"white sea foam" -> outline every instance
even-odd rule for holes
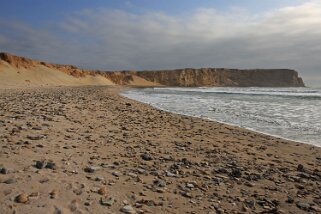
[[[251,87],[247,88],[217,87],[186,88],[178,87],[176,88],[156,88],[134,89],[124,92],[123,95],[130,98],[146,103],[148,103],[160,109],[177,113],[199,117],[203,117],[214,120],[247,128],[272,135],[307,143],[321,146],[321,89],[301,88],[259,88]]]

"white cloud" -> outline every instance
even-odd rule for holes
[[[41,58],[49,58],[65,63],[67,59],[72,63],[92,68],[109,69],[153,69],[187,67],[203,67],[207,66],[222,67],[252,68],[256,67],[275,68],[281,67],[298,69],[305,78],[321,82],[321,66],[319,58],[321,54],[321,1],[310,1],[299,6],[285,7],[260,14],[252,14],[243,9],[237,8],[222,12],[212,8],[200,8],[189,14],[173,16],[162,13],[144,13],[136,14],[118,10],[103,9],[78,11],[68,17],[54,29],[45,32],[29,27],[5,26],[20,35],[18,43],[16,38],[10,38],[10,33],[3,34],[0,29],[0,45],[8,50],[22,50],[29,47],[29,52]],[[60,34],[67,34],[64,36],[57,36]],[[0,27],[4,26],[0,22]]]

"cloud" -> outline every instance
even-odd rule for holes
[[[235,8],[228,11],[220,11],[213,8],[199,8],[189,14],[179,15],[170,15],[160,12],[149,12],[137,14],[124,11],[101,8],[93,10],[78,11],[70,15],[51,29],[41,30],[21,24],[4,24],[0,22],[0,46],[7,50],[59,62],[76,64],[85,67],[109,70],[134,69],[159,69],[183,67],[222,67],[245,68],[291,68],[299,70],[301,75],[307,79],[312,84],[321,84],[321,65],[319,61],[321,53],[321,1],[310,1],[299,6],[285,7],[258,14],[252,14],[240,8]]]

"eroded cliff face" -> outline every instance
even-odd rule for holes
[[[149,71],[120,71],[106,72],[94,70],[87,70],[78,68],[72,65],[63,65],[47,63],[42,61],[28,59],[23,57],[16,56],[6,53],[0,53],[0,60],[4,61],[15,67],[20,68],[31,69],[36,66],[39,65],[54,69],[65,73],[74,77],[96,76],[99,75],[119,85],[154,86],[160,85],[165,86],[180,86],[189,87],[212,86],[234,86],[245,87],[249,86],[266,87],[303,87],[304,85],[303,80],[298,75],[297,71],[286,69],[259,69],[245,70],[216,68],[211,68],[191,69],[193,68],[171,70]]]
[[[128,72],[150,81],[159,83],[168,86],[183,86],[188,87],[211,86],[234,86],[245,87],[249,86],[268,87],[304,87],[303,79],[299,77],[297,71],[286,69],[258,69],[248,70],[228,69],[206,68],[201,69],[182,69],[174,70],[154,71]]]

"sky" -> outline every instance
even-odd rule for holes
[[[107,70],[138,70],[183,68],[187,67],[262,68],[287,68],[297,70],[308,86],[321,87],[321,0],[245,0],[241,1],[229,0],[119,0],[2,0],[0,10],[0,50],[14,54],[61,64],[73,64],[83,68]]]

